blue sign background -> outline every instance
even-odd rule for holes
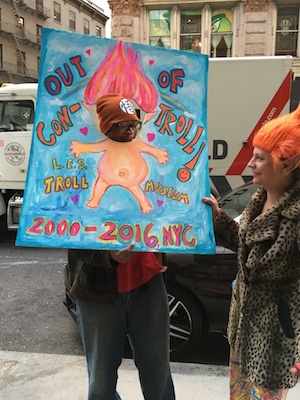
[[[201,199],[210,194],[208,171],[207,130],[206,125],[208,56],[133,43],[124,43],[113,40],[44,28],[43,33],[37,103],[28,173],[20,223],[16,245],[101,249],[121,249],[134,240],[136,251],[184,252],[195,253],[214,253],[215,247],[211,210]],[[101,198],[98,207],[92,208],[87,206],[99,173],[98,164],[104,152],[86,152],[76,158],[70,149],[72,141],[89,144],[110,140],[100,132],[93,114],[93,104],[100,95],[117,91],[134,103],[141,112],[141,118],[144,123],[138,138],[153,150],[153,155],[142,151],[130,168],[136,169],[145,160],[148,167],[148,175],[139,185],[153,209],[145,212],[134,195],[124,187],[111,185]],[[121,153],[114,154],[117,163],[131,149],[122,147]],[[169,161],[160,164],[159,155],[162,149],[166,151]],[[145,87],[151,87],[151,98],[144,92]],[[134,87],[137,78],[141,82],[142,88]]]

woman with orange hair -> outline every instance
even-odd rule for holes
[[[237,252],[238,271],[233,289],[228,328],[228,338],[231,350],[230,357],[230,400],[243,399],[286,399],[288,389],[296,385],[298,380],[297,371],[300,360],[300,141],[300,103],[296,111],[271,121],[261,128],[253,140],[253,156],[248,165],[252,170],[254,183],[260,186],[244,211],[238,224],[223,212],[214,198],[204,198],[203,201],[212,206],[216,242]]]

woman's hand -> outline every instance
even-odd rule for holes
[[[291,369],[290,371],[294,374],[297,375],[299,381],[300,379],[300,363],[295,363],[295,364]]]
[[[110,250],[110,254],[111,258],[119,263],[125,263],[131,258],[134,253],[130,250],[134,249],[135,243],[131,243],[130,245],[125,248],[121,250],[117,250],[117,251]]]
[[[220,213],[221,209],[220,209],[217,201],[215,197],[214,197],[211,193],[210,198],[206,197],[202,198],[203,202],[211,206],[212,210],[212,213],[213,219]]]

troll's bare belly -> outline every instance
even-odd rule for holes
[[[126,157],[125,160],[117,154],[114,157],[103,155],[100,160],[98,166],[99,175],[104,181],[110,185],[119,185],[124,187],[128,187],[137,185],[141,183],[146,178],[148,171],[148,167],[145,161],[140,154],[130,157]]]

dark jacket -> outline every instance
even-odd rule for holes
[[[117,288],[117,269],[118,263],[111,259],[109,251],[95,250],[80,250],[70,249],[68,252],[68,280],[71,287],[70,293],[75,299],[79,298],[93,302],[97,302],[114,303],[116,298]]]

